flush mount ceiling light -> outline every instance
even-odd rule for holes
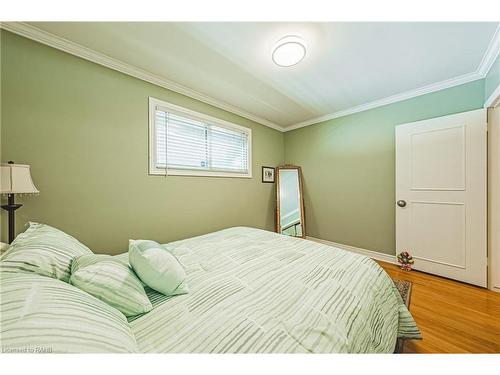
[[[277,42],[273,51],[272,56],[273,62],[277,65],[283,67],[287,67],[295,65],[305,58],[306,52],[306,46],[304,40],[298,36],[294,36],[290,35],[284,37]]]

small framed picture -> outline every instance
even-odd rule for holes
[[[262,182],[265,183],[274,183],[275,181],[275,169],[274,167],[270,167],[262,166]]]

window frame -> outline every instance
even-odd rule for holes
[[[153,97],[149,97],[149,141],[148,145],[149,167],[149,175],[186,176],[213,177],[246,178],[252,178],[252,129],[242,126],[214,117],[167,102]],[[227,129],[245,133],[247,134],[248,160],[248,171],[245,173],[235,173],[231,172],[191,169],[158,168],[156,165],[156,139],[155,112],[158,106],[162,109],[174,111],[179,114],[199,120],[203,120],[209,122],[214,125],[222,127]]]

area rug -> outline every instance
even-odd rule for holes
[[[409,307],[410,303],[411,295],[412,284],[411,282],[397,279],[392,279],[402,298],[406,306]]]
[[[406,306],[409,308],[410,304],[411,296],[412,284],[411,282],[397,279],[392,279],[402,298]],[[403,353],[404,345],[404,341],[406,341],[402,339],[398,339],[396,344],[395,353]]]

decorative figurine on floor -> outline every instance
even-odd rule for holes
[[[405,271],[410,271],[412,270],[412,266],[414,263],[414,261],[412,257],[408,252],[404,251],[397,255],[398,262],[401,264],[401,269]]]

